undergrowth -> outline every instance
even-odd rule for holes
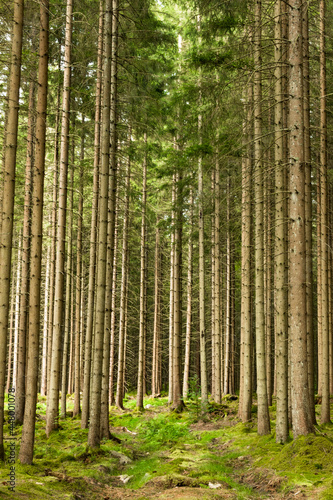
[[[145,412],[137,412],[135,397],[127,396],[124,412],[111,407],[110,427],[112,432],[121,439],[120,445],[113,441],[103,440],[98,451],[91,451],[87,445],[88,431],[80,429],[80,419],[68,418],[60,421],[60,428],[47,439],[45,432],[46,398],[39,398],[37,413],[34,464],[29,466],[16,463],[16,490],[14,494],[7,489],[9,464],[0,465],[0,496],[9,499],[21,498],[30,499],[100,499],[109,486],[128,489],[134,492],[157,483],[158,487],[185,486],[208,488],[209,483],[218,483],[240,499],[270,498],[267,476],[274,479],[276,491],[281,491],[281,497],[296,488],[308,494],[308,498],[319,498],[326,500],[333,498],[333,429],[332,425],[319,426],[317,434],[299,438],[282,445],[275,443],[274,421],[272,421],[272,434],[261,437],[257,435],[255,423],[241,424],[237,418],[237,399],[225,398],[220,406],[210,401],[203,416],[199,394],[186,401],[186,410],[180,414],[169,411],[166,397],[144,399]],[[128,463],[122,466],[115,452],[128,459]],[[17,427],[17,444],[19,445],[21,428]],[[270,408],[270,415],[275,417],[275,406]],[[9,428],[5,426],[5,435],[9,436]],[[73,403],[69,398],[69,410]],[[125,477],[126,484],[120,480]],[[317,496],[311,496],[314,490]]]

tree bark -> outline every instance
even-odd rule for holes
[[[126,177],[124,214],[123,229],[122,256],[122,274],[121,283],[119,321],[119,340],[118,363],[117,388],[116,397],[116,404],[118,408],[123,409],[125,365],[126,345],[126,301],[127,291],[126,287],[127,277],[128,232],[129,216],[129,200],[130,178],[130,158],[128,158]],[[129,143],[131,140],[131,130],[128,131]]]
[[[14,3],[14,17],[12,33],[10,71],[9,75],[8,90],[7,124],[5,132],[5,139],[3,194],[2,202],[1,225],[0,269],[0,346],[7,346],[7,336],[10,296],[11,258],[12,244],[15,182],[18,122],[19,100],[19,94],[21,71],[22,42],[23,24],[23,16],[24,4],[23,0],[16,0]],[[3,430],[4,416],[4,399],[6,368],[6,347],[0,350],[0,460],[4,460]]]
[[[153,347],[152,385],[152,397],[158,397],[161,393],[161,380],[160,376],[161,360],[161,256],[160,239],[159,218],[157,215],[155,234],[155,272],[154,295],[154,314]]]
[[[193,188],[191,188],[189,202],[190,207],[189,222],[188,251],[188,261],[187,284],[187,299],[186,322],[185,349],[184,364],[183,387],[183,397],[187,398],[189,386],[190,361],[191,351],[192,318],[192,299],[193,277]]]
[[[49,0],[43,0],[40,4],[40,34],[39,57],[37,108],[36,131],[36,148],[33,172],[32,213],[31,238],[31,265],[29,307],[29,331],[27,373],[26,398],[19,459],[22,464],[31,464],[33,459],[37,394],[38,373],[39,345],[40,317],[41,273],[42,251],[44,183],[46,121],[47,99],[48,67],[49,27]]]
[[[88,428],[91,363],[92,342],[93,334],[94,305],[95,299],[96,263],[96,245],[97,231],[98,209],[99,183],[100,153],[101,115],[102,68],[103,36],[104,21],[103,8],[103,0],[100,0],[99,17],[98,51],[97,58],[96,94],[95,113],[94,148],[93,198],[92,205],[90,240],[89,267],[88,300],[87,325],[86,329],[84,375],[82,405],[81,428]]]
[[[290,50],[289,54],[290,68],[289,92],[290,98],[289,118],[290,138],[289,154],[290,184],[289,261],[290,274],[289,279],[290,338],[291,356],[291,393],[293,438],[313,432],[313,427],[310,415],[308,381],[307,354],[306,293],[305,229],[304,225],[305,215],[305,181],[304,162],[303,105],[302,42],[302,14],[301,10],[302,4],[300,0],[290,0],[290,13],[289,34]]]
[[[329,329],[328,276],[328,220],[327,209],[328,205],[327,166],[327,120],[326,101],[327,97],[326,72],[326,49],[325,38],[326,32],[325,27],[326,7],[325,0],[320,0],[320,169],[321,203],[320,207],[321,221],[321,286],[322,340],[322,363],[321,392],[322,396],[321,415],[321,424],[330,423],[330,395],[329,372]],[[311,199],[307,201],[311,204]]]
[[[63,99],[62,103],[63,107],[61,134],[60,168],[59,187],[59,200],[57,230],[56,255],[55,276],[55,294],[54,311],[52,335],[52,349],[51,370],[47,402],[46,423],[46,433],[48,437],[53,430],[58,427],[59,409],[59,391],[60,377],[61,343],[63,316],[64,294],[64,275],[65,253],[66,216],[67,196],[68,149],[69,123],[70,101],[71,69],[71,51],[72,29],[72,20],[73,0],[67,0],[66,15],[65,44],[65,59],[63,93]]]
[[[29,95],[29,111],[28,118],[27,149],[25,178],[24,211],[23,220],[22,266],[21,301],[18,348],[18,365],[15,408],[15,414],[16,422],[21,425],[23,421],[25,398],[25,380],[26,358],[26,343],[28,312],[29,290],[30,235],[31,209],[32,171],[34,151],[35,133],[35,119],[34,115],[35,103],[36,85],[35,80],[37,71],[33,71],[30,82]]]
[[[306,224],[305,228],[306,248],[306,288],[307,334],[308,368],[309,401],[312,419],[312,423],[316,424],[315,405],[314,368],[314,342],[313,319],[313,275],[312,262],[313,258],[312,243],[312,176],[311,153],[310,128],[310,68],[309,45],[309,37],[308,2],[304,2],[302,11],[303,17],[302,25],[303,37],[303,83],[304,105],[303,111],[304,113],[304,153],[305,175],[305,216]]]
[[[68,210],[67,233],[67,252],[66,275],[65,306],[64,333],[63,343],[62,362],[61,393],[61,418],[66,418],[67,392],[71,393],[71,390],[68,391],[68,387],[71,387],[72,350],[71,349],[73,337],[73,331],[71,327],[72,323],[72,317],[73,301],[72,299],[74,283],[73,276],[73,231],[74,187],[74,155],[75,143],[73,137],[72,144],[72,150],[71,154],[72,158],[72,167],[70,172],[69,189],[69,203]]]
[[[256,343],[257,381],[258,413],[258,435],[270,434],[270,424],[268,406],[265,354],[265,320],[264,297],[265,290],[264,283],[264,243],[263,239],[264,227],[263,173],[264,168],[262,158],[262,92],[261,69],[262,64],[261,47],[261,0],[256,0],[255,5],[254,59],[255,68],[254,79],[254,155],[255,169],[254,173],[255,193],[255,288],[256,292],[255,307]]]
[[[110,103],[111,81],[111,56],[112,34],[112,0],[107,0],[105,6],[105,27],[104,82],[102,121],[101,152],[101,166],[99,190],[98,250],[97,271],[96,310],[94,347],[94,354],[92,366],[92,370],[90,412],[90,421],[88,437],[88,445],[93,448],[99,447],[101,438],[100,429],[101,394],[103,349],[105,318],[105,298],[107,246],[108,214],[109,163],[110,151]]]
[[[137,401],[136,405],[139,410],[143,410],[144,384],[144,358],[145,344],[144,340],[146,327],[146,309],[145,305],[146,287],[146,279],[145,281],[147,264],[146,255],[146,209],[147,187],[147,134],[145,131],[144,138],[145,148],[143,164],[142,195],[141,231],[141,240],[140,244],[141,248],[140,285],[140,305],[139,320],[140,324],[139,329],[139,340],[138,363]]]
[[[239,414],[243,422],[251,421],[252,397],[252,352],[253,348],[252,343],[252,314],[251,257],[251,219],[252,211],[251,207],[252,169],[252,165],[251,158],[252,154],[251,141],[253,98],[253,82],[249,80],[247,92],[247,103],[245,107],[245,113],[243,129],[246,148],[245,155],[242,161],[242,245],[241,266],[242,270],[241,277],[241,352],[241,364]]]
[[[276,426],[276,442],[283,443],[287,441],[289,433],[288,421],[288,323],[287,284],[285,280],[287,262],[286,245],[286,231],[285,194],[286,190],[285,179],[283,132],[283,93],[282,70],[282,21],[281,0],[275,3],[275,61],[276,65],[275,72],[275,162],[275,241],[274,245],[275,251],[274,280],[275,289],[274,298],[276,344],[275,348],[276,362],[276,397],[277,403]]]
[[[82,290],[81,286],[82,276],[82,257],[83,221],[83,210],[84,188],[83,182],[84,178],[84,172],[83,163],[85,154],[84,127],[84,115],[82,118],[82,129],[80,163],[79,179],[80,178],[79,194],[78,218],[77,225],[77,242],[76,253],[77,257],[76,268],[76,294],[75,301],[76,305],[75,314],[75,365],[74,388],[74,401],[73,416],[79,415],[81,410],[80,407],[80,364],[81,360],[80,355],[80,345],[82,338],[83,326],[81,320],[81,302]]]

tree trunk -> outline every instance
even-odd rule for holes
[[[283,104],[282,59],[282,23],[281,0],[275,3],[275,61],[276,65],[275,72],[275,152],[275,240],[274,244],[275,252],[274,280],[275,290],[275,333],[276,344],[275,348],[276,358],[276,395],[277,403],[276,426],[276,442],[283,443],[287,441],[289,433],[288,422],[288,311],[285,276],[285,270],[287,265],[286,244],[286,231],[285,194],[286,190],[283,143]]]
[[[307,353],[306,300],[306,288],[305,229],[304,225],[305,215],[305,182],[303,140],[303,96],[302,81],[303,77],[302,70],[302,22],[301,11],[302,3],[298,0],[290,0],[290,15],[289,34],[290,50],[289,54],[290,68],[289,93],[290,97],[290,110],[289,114],[290,142],[289,150],[290,160],[290,201],[289,246],[289,267],[290,271],[289,282],[290,337],[291,357],[291,389],[292,421],[294,438],[313,431],[310,413],[308,383]]]
[[[49,244],[47,248],[46,266],[46,270],[44,296],[44,313],[43,330],[42,353],[41,378],[41,388],[40,390],[41,396],[45,396],[46,392],[46,388],[47,362],[47,344],[48,322],[49,296],[50,269],[51,267],[50,257],[51,251],[51,247]]]
[[[90,237],[89,272],[88,295],[88,305],[86,335],[85,346],[85,354],[83,390],[81,425],[82,429],[88,427],[91,365],[91,360],[94,312],[95,290],[96,262],[96,246],[97,230],[98,208],[99,184],[100,151],[101,111],[102,68],[103,36],[104,19],[103,10],[103,0],[100,0],[99,17],[98,51],[97,60],[96,93],[95,116],[94,151],[93,197],[92,204],[91,226]]]
[[[80,180],[79,195],[78,218],[77,227],[77,244],[76,253],[77,257],[76,268],[76,296],[75,301],[76,305],[75,314],[75,360],[74,395],[74,403],[73,416],[80,414],[80,364],[81,360],[80,355],[80,345],[82,337],[83,326],[81,320],[81,299],[82,291],[81,287],[82,275],[82,260],[83,216],[83,207],[84,187],[83,183],[84,177],[84,170],[83,166],[85,141],[84,140],[84,115],[82,118],[82,129],[80,163],[80,169],[79,176]]]
[[[72,319],[72,311],[73,305],[72,296],[74,284],[73,281],[73,239],[72,235],[73,231],[74,177],[74,155],[75,143],[73,137],[72,144],[72,167],[70,172],[69,191],[69,202],[67,228],[67,252],[66,275],[65,306],[64,333],[63,343],[62,362],[61,393],[61,418],[66,418],[66,400],[67,392],[72,393],[67,389],[71,384],[72,350],[71,350],[73,335],[73,331],[71,327]]]
[[[254,59],[255,66],[254,81],[254,154],[255,170],[254,174],[255,186],[255,288],[256,292],[255,307],[256,343],[257,383],[258,411],[258,435],[270,434],[270,424],[268,406],[265,354],[265,320],[264,297],[265,290],[264,283],[264,242],[263,240],[264,228],[263,172],[264,167],[262,160],[262,93],[261,70],[262,63],[261,50],[261,1],[257,0],[255,4]]]
[[[26,358],[26,341],[28,313],[29,289],[29,273],[30,251],[30,232],[31,210],[32,171],[35,138],[35,119],[34,115],[35,103],[36,85],[35,81],[36,73],[34,70],[30,80],[29,95],[29,104],[26,163],[23,226],[22,263],[21,303],[18,348],[18,365],[16,390],[15,413],[16,422],[21,425],[23,421],[25,398],[25,380]]]
[[[215,396],[214,398],[217,403],[221,403],[221,321],[220,296],[221,293],[220,284],[220,262],[221,258],[220,241],[220,167],[217,154],[216,153],[215,168],[214,197],[215,206],[214,217],[214,239],[213,243],[214,247],[214,330],[213,334],[214,342],[214,375],[215,383],[214,387]]]
[[[40,3],[40,36],[38,81],[35,160],[33,170],[32,214],[31,237],[31,265],[29,307],[29,334],[27,368],[26,398],[19,459],[22,464],[31,464],[33,459],[37,394],[38,373],[39,345],[40,319],[41,273],[42,251],[43,215],[44,173],[45,162],[47,93],[48,71],[49,21],[49,0],[45,0]]]
[[[7,335],[9,311],[10,294],[11,260],[13,225],[14,199],[15,193],[15,179],[18,121],[20,80],[21,74],[22,38],[23,22],[23,16],[24,4],[23,0],[17,0],[14,4],[14,18],[12,36],[12,46],[8,90],[7,124],[4,139],[5,145],[3,191],[1,221],[0,271],[0,346],[7,346]],[[6,348],[0,349],[0,460],[4,460],[3,430],[4,416],[4,397],[6,370]]]
[[[175,211],[175,235],[174,258],[174,314],[173,359],[173,398],[172,409],[178,412],[182,411],[184,407],[184,403],[182,399],[181,376],[181,349],[182,327],[182,197],[181,178],[179,172],[175,176],[175,190],[176,194],[175,199],[176,206]]]
[[[175,223],[175,189],[176,185],[175,180],[175,173],[173,174],[172,191],[172,204],[171,227],[171,238],[170,261],[170,284],[169,307],[169,378],[168,376],[169,383],[169,387],[168,404],[171,404],[173,401],[173,356],[174,334],[174,266],[175,244],[175,231],[174,227]]]
[[[59,393],[62,327],[63,321],[64,287],[65,242],[66,225],[67,187],[68,157],[69,118],[70,106],[71,64],[72,17],[73,0],[67,0],[66,15],[65,44],[65,59],[63,93],[63,100],[62,104],[63,108],[61,135],[60,167],[59,188],[59,200],[57,230],[56,255],[55,276],[55,294],[54,311],[52,335],[52,350],[51,369],[47,403],[46,422],[46,433],[48,437],[52,431],[58,427],[59,409]]]
[[[109,165],[110,151],[110,103],[111,81],[111,56],[112,34],[112,0],[107,0],[105,6],[105,34],[104,75],[102,123],[101,152],[101,166],[99,192],[98,249],[97,272],[96,309],[94,351],[92,370],[90,412],[90,421],[88,437],[88,445],[93,448],[99,447],[100,443],[100,423],[101,401],[102,371],[103,349],[105,318],[105,298],[107,246],[108,214]]]
[[[251,421],[252,397],[252,319],[251,266],[251,204],[252,169],[251,154],[251,139],[253,99],[253,82],[248,82],[246,113],[243,127],[245,144],[247,144],[245,155],[242,162],[242,232],[241,279],[241,343],[241,365],[239,415],[243,422]]]
[[[109,405],[111,406],[115,404],[115,398],[114,393],[115,385],[114,381],[115,363],[115,349],[116,341],[115,343],[116,320],[116,295],[117,273],[117,262],[118,240],[118,224],[117,220],[118,210],[116,209],[116,213],[114,241],[114,252],[112,284],[112,291],[111,314],[110,337],[110,368],[109,391]],[[116,202],[116,206],[117,208],[117,200]]]
[[[330,423],[330,395],[329,372],[329,315],[328,292],[328,220],[327,209],[328,205],[327,168],[327,122],[326,101],[327,97],[326,72],[325,19],[326,13],[325,4],[325,0],[320,0],[320,170],[321,200],[320,212],[321,214],[321,271],[321,292],[322,334],[322,376],[321,380],[322,384],[321,389],[322,396],[321,415],[321,424]],[[308,200],[309,204],[312,201]]]
[[[144,136],[145,150],[143,164],[142,195],[142,206],[141,229],[141,240],[140,244],[141,248],[141,261],[140,284],[140,301],[139,324],[140,322],[139,331],[139,340],[138,363],[137,400],[136,406],[139,410],[143,410],[144,384],[144,352],[145,348],[144,335],[146,328],[146,310],[145,303],[146,279],[145,281],[147,264],[146,255],[146,209],[147,187],[147,133],[145,132]]]
[[[22,238],[20,233],[18,237],[18,250],[17,255],[16,278],[16,284],[15,299],[13,296],[12,299],[15,305],[14,310],[15,310],[14,317],[14,326],[13,359],[13,379],[12,384],[16,391],[17,383],[17,371],[18,349],[19,326],[20,306],[20,296],[21,278],[22,256]]]
[[[187,284],[187,300],[186,323],[185,352],[184,364],[183,387],[183,397],[187,398],[189,386],[190,360],[191,352],[192,317],[192,305],[193,271],[193,188],[191,188],[190,193],[189,203],[190,207],[189,222],[188,251],[188,261]]]
[[[309,41],[308,2],[303,2],[303,20],[302,24],[303,38],[303,84],[304,106],[303,110],[304,114],[304,153],[305,175],[305,216],[306,224],[305,228],[306,248],[306,306],[307,316],[306,315],[307,326],[308,373],[309,395],[310,408],[312,419],[312,423],[316,424],[315,405],[314,372],[314,342],[313,319],[313,278],[312,261],[313,257],[312,252],[312,177],[311,154],[310,131],[310,74]]]
[[[130,171],[130,158],[128,158],[126,177],[124,216],[123,227],[122,265],[121,290],[120,294],[119,331],[118,371],[117,381],[116,404],[118,408],[123,409],[124,387],[125,362],[126,346],[126,340],[125,336],[126,330],[125,324],[126,320],[126,316],[125,312],[126,306],[126,298],[127,292],[126,288],[127,276],[127,265],[128,243],[128,230],[129,208]],[[131,141],[131,131],[129,129],[128,140]]]
[[[231,356],[231,245],[230,222],[230,176],[228,173],[227,186],[227,214],[226,219],[227,219],[226,264],[226,289],[225,312],[225,347],[223,387],[223,393],[226,394],[230,393]]]
[[[53,329],[54,307],[55,281],[56,241],[57,243],[57,211],[58,195],[59,173],[59,137],[60,135],[59,128],[61,108],[60,104],[61,100],[61,91],[60,78],[58,79],[57,94],[56,119],[55,126],[54,153],[53,188],[52,200],[51,241],[51,257],[50,280],[50,296],[49,301],[48,324],[47,357],[47,386],[46,393],[48,393],[50,380],[52,351],[52,333]],[[58,73],[60,76],[61,69],[61,59],[62,55],[61,40],[58,39],[59,48],[58,51]]]
[[[162,287],[161,278],[161,256],[160,239],[159,216],[157,216],[155,235],[155,275],[154,298],[154,314],[153,347],[152,385],[152,397],[158,397],[161,393],[161,381],[160,377],[161,359],[161,285]]]
[[[204,248],[204,221],[203,200],[204,196],[203,183],[203,178],[202,157],[200,153],[198,161],[198,200],[199,218],[198,222],[199,240],[199,324],[200,346],[200,364],[201,386],[201,396],[202,404],[206,405],[208,398],[207,367],[206,354],[206,343],[205,320],[205,271]],[[198,120],[198,126],[199,144],[202,144],[202,117],[199,113]]]

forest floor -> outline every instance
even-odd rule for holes
[[[281,445],[275,444],[275,406],[270,407],[272,433],[268,436],[258,437],[256,431],[256,421],[243,425],[237,417],[237,401],[229,397],[224,398],[222,405],[209,404],[206,413],[202,416],[199,398],[195,398],[186,403],[186,410],[180,414],[169,411],[166,398],[145,399],[145,411],[140,413],[135,410],[135,398],[128,395],[124,411],[111,408],[110,430],[122,443],[104,439],[98,451],[91,451],[87,446],[87,430],[81,430],[79,418],[69,418],[60,422],[60,428],[47,439],[45,433],[45,398],[39,398],[34,460],[34,464],[30,466],[15,463],[15,492],[8,490],[10,464],[0,465],[0,498],[11,499],[61,499],[80,500],[135,499],[140,500],[157,499],[161,500],[260,499],[333,499],[333,425],[316,426],[316,433]],[[17,452],[21,428],[17,428]],[[254,404],[253,413],[255,418],[257,408]],[[73,403],[69,398],[69,410]]]

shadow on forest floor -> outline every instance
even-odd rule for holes
[[[333,425],[318,426],[316,435],[301,437],[284,445],[275,444],[275,407],[270,407],[272,435],[259,437],[256,433],[256,406],[253,406],[254,421],[243,425],[237,417],[237,399],[225,397],[221,406],[211,402],[203,415],[197,401],[187,402],[186,410],[180,414],[169,411],[166,398],[145,399],[145,411],[140,413],[135,410],[135,398],[127,397],[125,412],[111,407],[110,431],[121,440],[120,444],[104,440],[98,451],[90,451],[87,446],[87,430],[80,429],[80,420],[73,418],[62,419],[60,428],[47,439],[45,433],[45,398],[39,398],[34,464],[30,466],[15,464],[15,492],[9,491],[9,463],[0,466],[0,498],[17,499],[68,499],[72,500],[127,499],[193,500],[198,499],[286,499],[298,498],[333,500]],[[17,444],[21,429],[17,428]],[[69,409],[73,400],[69,396]]]

